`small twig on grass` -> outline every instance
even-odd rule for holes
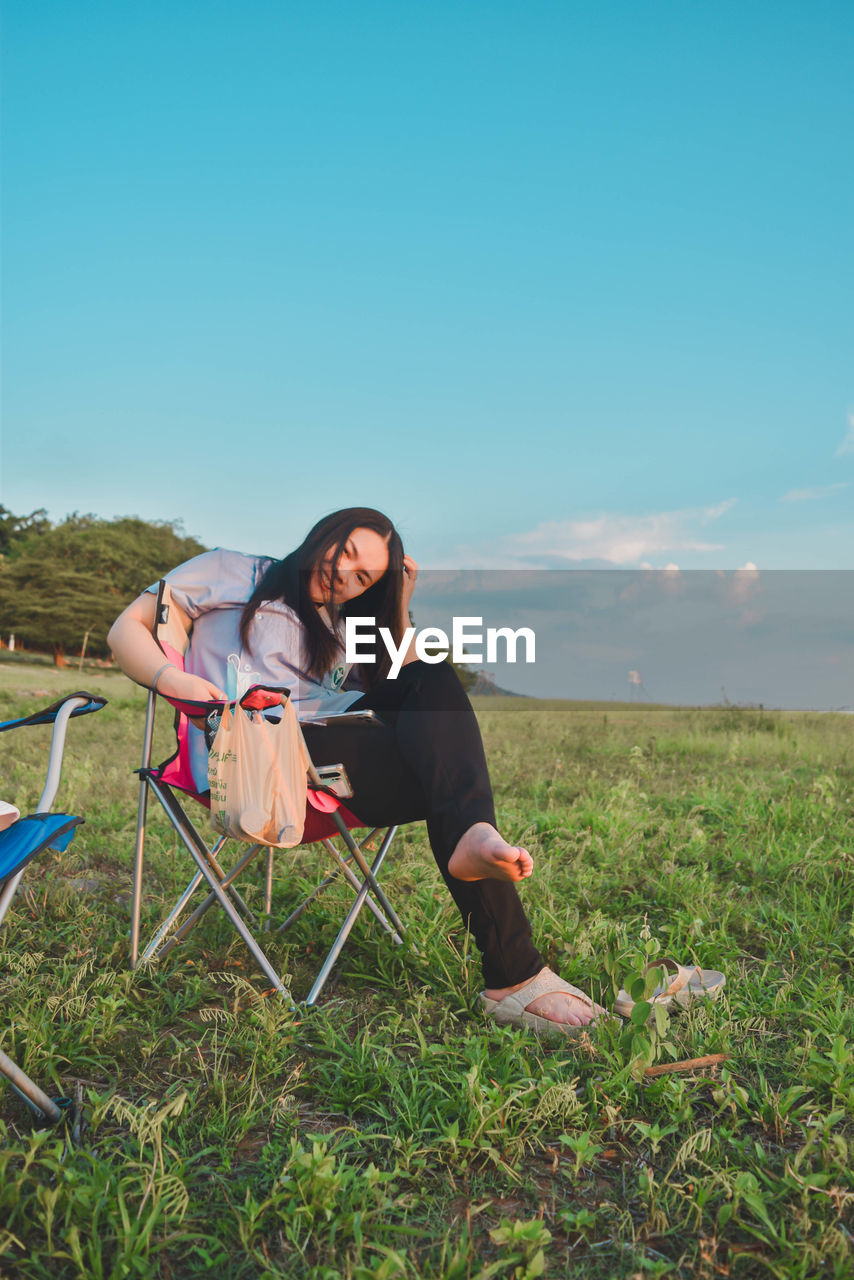
[[[716,1066],[727,1060],[730,1055],[723,1053],[719,1053],[670,1063],[664,1063],[646,1068],[644,1072],[644,1077],[653,1077],[670,1073],[688,1071],[705,1067]]]
[[[74,1147],[79,1146],[83,1127],[83,1083],[78,1079],[75,1086],[75,1099],[74,1118],[72,1128],[71,1140]]]

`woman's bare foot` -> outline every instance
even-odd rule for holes
[[[543,994],[524,1007],[526,1011],[557,1023],[578,1026],[588,1025],[607,1012],[603,1008],[589,1001],[565,992],[556,991]],[[536,976],[517,985],[502,989],[486,989],[484,994],[491,1000],[499,1001],[509,994],[520,991],[535,980]]]
[[[473,881],[491,879],[514,882],[524,879],[532,874],[534,864],[530,854],[523,848],[508,844],[491,824],[480,822],[469,828],[459,840],[448,864],[449,875],[463,881]]]

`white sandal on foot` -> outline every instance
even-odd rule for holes
[[[557,1022],[528,1011],[527,1006],[543,995],[554,993],[568,994],[582,1001],[592,1009],[594,1004],[590,997],[576,987],[568,983],[548,968],[545,968],[533,979],[524,986],[499,1000],[491,1000],[483,991],[479,995],[479,1002],[485,1013],[500,1026],[512,1026],[531,1030],[540,1035],[554,1035],[571,1038],[578,1037],[591,1031],[595,1021],[582,1026]],[[599,1017],[609,1017],[603,1012]]]

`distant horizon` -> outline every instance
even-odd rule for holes
[[[584,707],[618,707],[630,710],[634,708],[675,710],[679,709],[707,711],[716,709],[775,714],[780,713],[796,715],[854,715],[854,707],[821,708],[809,706],[793,707],[744,702],[721,701],[717,702],[670,702],[658,699],[599,698],[595,699],[543,696],[532,694],[522,694],[512,690],[503,690],[496,695],[470,692],[470,697],[480,699],[488,703],[504,697],[522,703],[553,703]]]
[[[501,688],[496,695],[470,692],[469,696],[488,704],[505,698],[520,705],[552,703],[586,707],[611,707],[632,709],[699,710],[723,710],[749,711],[803,715],[854,715],[854,707],[835,707],[831,708],[775,706],[757,703],[724,701],[712,702],[669,702],[661,699],[631,698],[586,698],[543,696]],[[0,646],[0,666],[25,668],[30,667],[45,671],[62,672],[78,670],[79,657],[71,656],[64,667],[57,667],[46,653],[37,653],[47,661],[34,663],[27,657],[10,659],[5,648]],[[82,674],[86,674],[87,666],[95,674],[116,675],[135,685],[113,661],[98,662],[86,657]],[[22,653],[35,655],[38,651],[25,650]]]
[[[412,626],[433,654],[444,646],[473,671],[486,673],[496,686],[516,696],[575,701],[680,706],[728,706],[789,710],[850,712],[854,707],[854,571],[692,571],[519,569],[513,570],[420,570],[411,605]],[[369,637],[362,657],[370,659],[383,644]],[[488,652],[488,634],[495,636],[495,654]],[[74,650],[67,649],[69,665],[74,665]]]

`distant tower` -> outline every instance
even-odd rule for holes
[[[645,691],[641,674],[638,670],[629,670],[628,675],[629,691],[631,700],[641,697]]]

